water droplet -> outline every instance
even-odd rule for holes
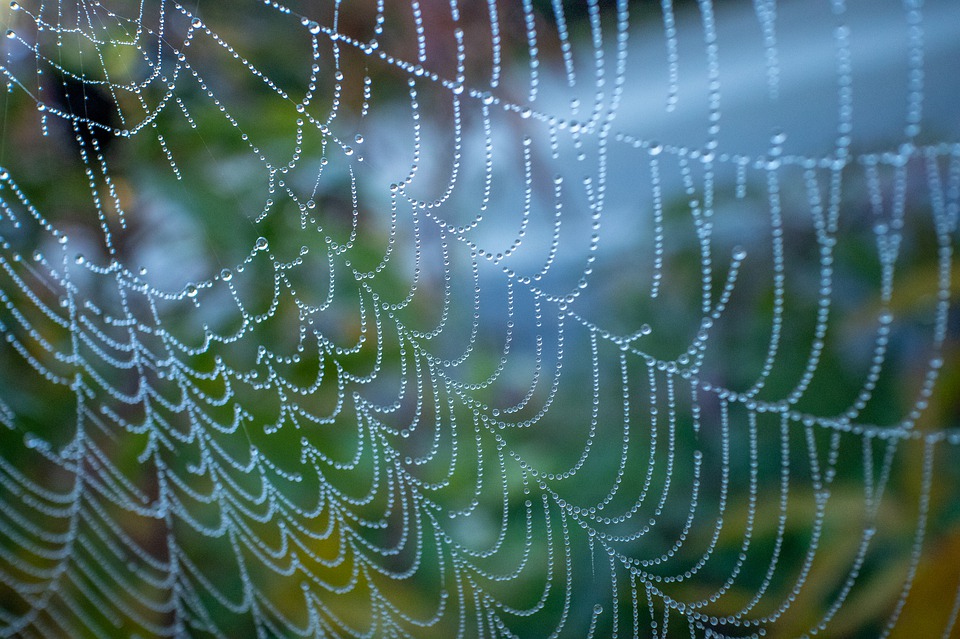
[[[192,19],[191,24],[194,29],[199,29],[203,27],[203,22],[197,17],[196,17]]]
[[[16,33],[11,29],[6,32],[6,37],[9,39],[13,39],[16,37]]]
[[[593,611],[595,615],[600,615],[603,611],[603,607],[601,604],[597,604],[593,607]]]
[[[196,286],[191,284],[186,287],[185,291],[188,298],[194,298],[198,295],[198,290]]]
[[[233,277],[233,272],[229,268],[225,268],[221,270],[220,275],[221,280],[225,282],[231,281]]]
[[[358,133],[355,137],[355,140],[357,144],[361,144],[365,141],[362,135]]]
[[[268,240],[264,237],[259,237],[256,241],[255,247],[257,251],[262,251],[268,249]]]
[[[308,27],[310,34],[316,35],[320,33],[321,29],[320,25],[316,22],[310,22]]]

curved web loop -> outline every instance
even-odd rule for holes
[[[958,637],[960,535],[957,328],[954,274],[960,183],[960,120],[956,117],[959,5],[953,1],[679,2],[360,0],[313,2],[26,1],[3,5],[3,129],[0,164],[0,636],[642,637]]]

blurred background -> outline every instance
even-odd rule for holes
[[[0,7],[5,78],[0,135],[0,424],[0,634],[7,636],[507,636],[956,637],[960,588],[958,330],[953,274],[960,181],[957,3],[797,2],[372,2],[14,3]]]

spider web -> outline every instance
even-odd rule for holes
[[[960,183],[956,71],[958,6],[949,2],[711,3],[374,1],[193,3],[31,1],[3,7],[6,87],[0,176],[0,630],[3,636],[657,637],[956,636],[960,606],[956,325],[953,276]]]

